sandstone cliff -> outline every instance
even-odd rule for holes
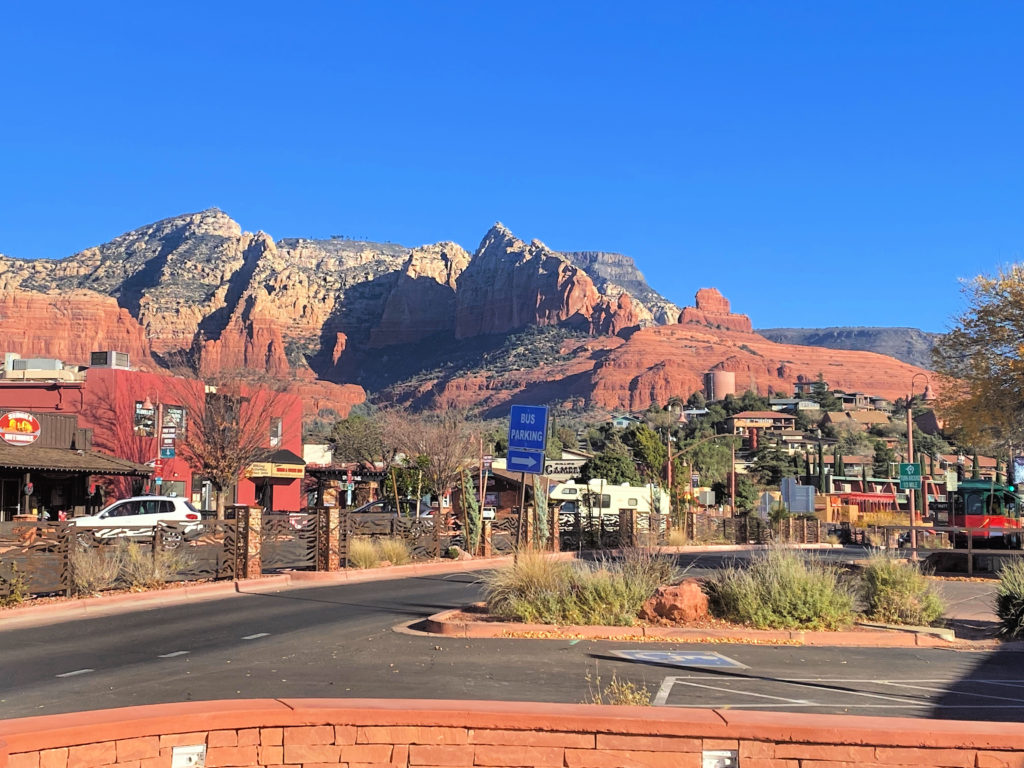
[[[497,223],[472,255],[450,241],[417,247],[349,240],[275,239],[263,232],[246,233],[223,212],[213,209],[165,219],[60,260],[27,261],[0,255],[0,326],[7,350],[87,364],[91,350],[114,349],[129,352],[135,365],[153,368],[186,360],[205,373],[253,369],[286,381],[306,399],[308,414],[331,409],[343,414],[365,398],[364,384],[382,399],[421,408],[455,405],[502,409],[513,399],[562,405],[640,408],[697,390],[702,372],[716,367],[737,372],[738,385],[788,392],[797,375],[824,373],[830,383],[883,395],[898,395],[910,368],[889,358],[772,343],[752,332],[749,317],[732,313],[728,301],[712,288],[698,291],[694,307],[678,308],[653,291],[627,256],[597,252],[555,252],[536,239],[527,244]]]

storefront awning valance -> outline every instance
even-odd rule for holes
[[[94,451],[28,446],[11,446],[0,443],[0,469],[31,470],[49,470],[92,475],[121,475],[145,477],[151,475],[153,470],[145,465],[114,457]]]

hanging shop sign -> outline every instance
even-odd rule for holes
[[[38,419],[30,413],[16,411],[11,411],[0,416],[0,439],[11,445],[28,445],[35,442],[39,437],[41,429]]]

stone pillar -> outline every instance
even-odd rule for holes
[[[557,507],[552,509],[549,515],[549,526],[552,550],[554,552],[560,552],[560,541],[559,514]]]
[[[245,540],[240,542],[241,550],[244,554],[244,562],[241,567],[236,573],[236,579],[260,578],[262,574],[261,552],[262,510],[258,507],[238,507],[236,515],[242,515],[245,519]]]
[[[492,520],[483,520],[481,528],[481,549],[483,557],[490,557],[492,554]]]
[[[318,571],[335,571],[341,569],[341,553],[339,532],[341,520],[341,511],[336,507],[315,509],[317,530],[317,548],[316,567]]]

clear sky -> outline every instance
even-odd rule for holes
[[[964,305],[957,281],[1022,258],[1024,250],[1024,6],[1009,2],[581,2],[233,2],[115,3],[97,2],[3,3],[0,15],[0,252],[21,258],[62,257],[160,218],[217,205],[251,231],[261,229],[276,237],[344,235],[413,245],[452,239],[472,250],[496,219],[525,239],[539,238],[553,248],[614,250],[632,255],[654,288],[678,303],[690,303],[697,288],[715,285],[759,326],[906,325],[941,331]]]

